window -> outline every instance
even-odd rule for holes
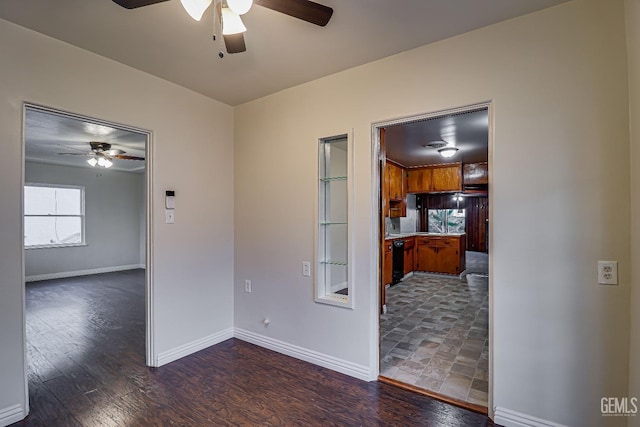
[[[80,245],[84,244],[84,187],[26,184],[24,190],[24,242],[25,248],[55,247]]]
[[[340,306],[353,307],[353,299],[350,275],[350,244],[349,231],[351,199],[352,195],[350,173],[351,154],[349,148],[349,140],[347,135],[319,140],[318,204],[316,301]]]

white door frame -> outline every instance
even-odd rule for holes
[[[152,221],[153,191],[153,133],[147,130],[65,111],[29,102],[24,102],[22,110],[22,124],[21,181],[22,187],[20,209],[21,218],[24,218],[25,153],[26,119],[26,113],[27,109],[40,111],[64,117],[80,120],[146,135],[145,154],[145,207],[146,227],[145,244],[146,248],[145,261],[145,322],[146,328],[145,345],[146,349],[145,362],[147,366],[152,366],[155,359],[154,332],[154,315],[153,256],[153,226]],[[25,415],[29,413],[28,369],[26,323],[25,255],[24,242],[23,240],[21,258],[23,329],[23,366],[25,377]],[[24,221],[21,221],[21,235],[24,235]]]
[[[379,204],[381,179],[379,171],[380,149],[380,128],[428,119],[450,114],[464,113],[468,111],[486,108],[488,112],[488,150],[489,188],[493,188],[494,118],[494,108],[493,101],[486,101],[470,105],[427,113],[401,117],[372,123],[371,129],[372,153],[372,168],[373,174],[371,194],[373,195],[372,208],[374,214],[372,220],[372,239],[371,264],[376,266],[375,282],[372,288],[376,297],[371,299],[373,305],[370,307],[371,321],[374,327],[370,329],[372,331],[370,351],[370,358],[375,379],[379,376],[380,349],[379,345],[380,337],[379,318],[380,296],[379,287],[381,282],[380,271],[380,232],[379,223],[380,219]],[[488,238],[489,250],[489,329],[488,404],[488,415],[492,420],[494,416],[493,403],[493,380],[494,376],[493,355],[494,334],[493,289],[493,258],[491,250],[493,246],[493,227],[490,225]],[[489,224],[493,225],[493,199],[494,191],[489,191]]]

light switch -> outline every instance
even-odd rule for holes
[[[311,275],[311,267],[310,262],[306,261],[305,260],[302,264],[302,275],[306,277],[310,277]]]

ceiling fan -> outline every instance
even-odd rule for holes
[[[246,51],[246,47],[243,34],[247,30],[239,16],[249,11],[253,3],[257,5],[321,26],[326,26],[333,14],[333,9],[309,0],[181,0],[183,6],[192,18],[199,21],[207,8],[215,1],[214,11],[222,25],[222,33],[227,53],[238,53]],[[112,0],[117,4],[128,9],[132,9],[163,2],[169,0]],[[224,57],[221,52],[220,57]]]
[[[112,159],[133,160],[140,160],[144,161],[145,157],[141,157],[126,155],[126,151],[119,149],[111,149],[111,143],[90,141],[89,143],[92,151],[79,153],[57,153],[60,155],[73,155],[88,156],[91,158],[86,161],[94,168],[96,165],[108,168],[113,165]]]

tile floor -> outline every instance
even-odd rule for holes
[[[488,255],[483,253],[467,252],[467,271],[463,278],[417,273],[386,290],[387,313],[381,316],[381,375],[422,388],[471,403],[486,406],[488,393]]]

